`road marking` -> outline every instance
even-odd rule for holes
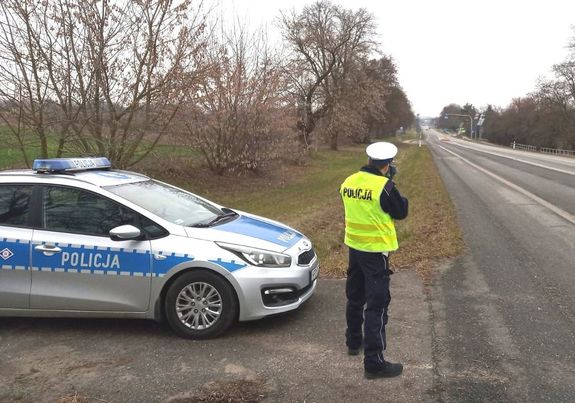
[[[570,223],[575,224],[575,217],[569,213],[559,208],[543,199],[528,191],[489,171],[473,163],[465,158],[454,152],[440,145],[437,145],[442,149],[451,154],[457,157],[469,165],[488,175],[509,187],[519,192],[535,201],[537,203],[553,212]]]
[[[546,169],[569,175],[575,176],[575,172],[572,172],[548,166],[509,156],[502,154],[497,153],[468,146],[469,145],[464,145],[458,142],[453,142],[451,143],[462,148],[469,149],[475,151],[497,156],[498,156],[520,162],[530,165]]]

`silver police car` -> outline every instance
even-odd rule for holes
[[[80,158],[35,160],[32,170],[0,171],[0,316],[107,317],[165,319],[179,335],[192,338],[208,338],[220,335],[236,321],[253,320],[296,309],[311,296],[316,288],[319,264],[310,240],[296,230],[275,221],[220,206],[192,193],[134,172],[112,170],[107,158]]]

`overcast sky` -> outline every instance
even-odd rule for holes
[[[535,89],[538,78],[550,74],[551,65],[563,61],[568,53],[566,46],[575,33],[572,28],[575,23],[575,0],[390,0],[333,0],[333,2],[352,9],[365,8],[374,15],[378,26],[379,42],[384,53],[393,56],[399,69],[400,82],[412,103],[415,112],[425,116],[437,116],[445,105],[452,103],[464,104],[468,102],[480,108],[489,104],[506,107],[513,98],[525,95]],[[274,22],[280,10],[292,9],[301,10],[304,5],[314,3],[310,0],[217,0],[226,10],[248,20],[251,26],[267,25],[271,38],[278,38]],[[446,54],[458,55],[447,58]]]

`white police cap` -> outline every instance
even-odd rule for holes
[[[398,151],[398,148],[394,144],[387,142],[377,142],[371,144],[366,148],[366,152],[369,158],[373,160],[390,160],[394,158]]]

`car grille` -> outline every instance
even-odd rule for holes
[[[305,251],[298,256],[298,265],[303,266],[308,265],[312,262],[316,255],[314,249],[309,249],[311,250]]]

